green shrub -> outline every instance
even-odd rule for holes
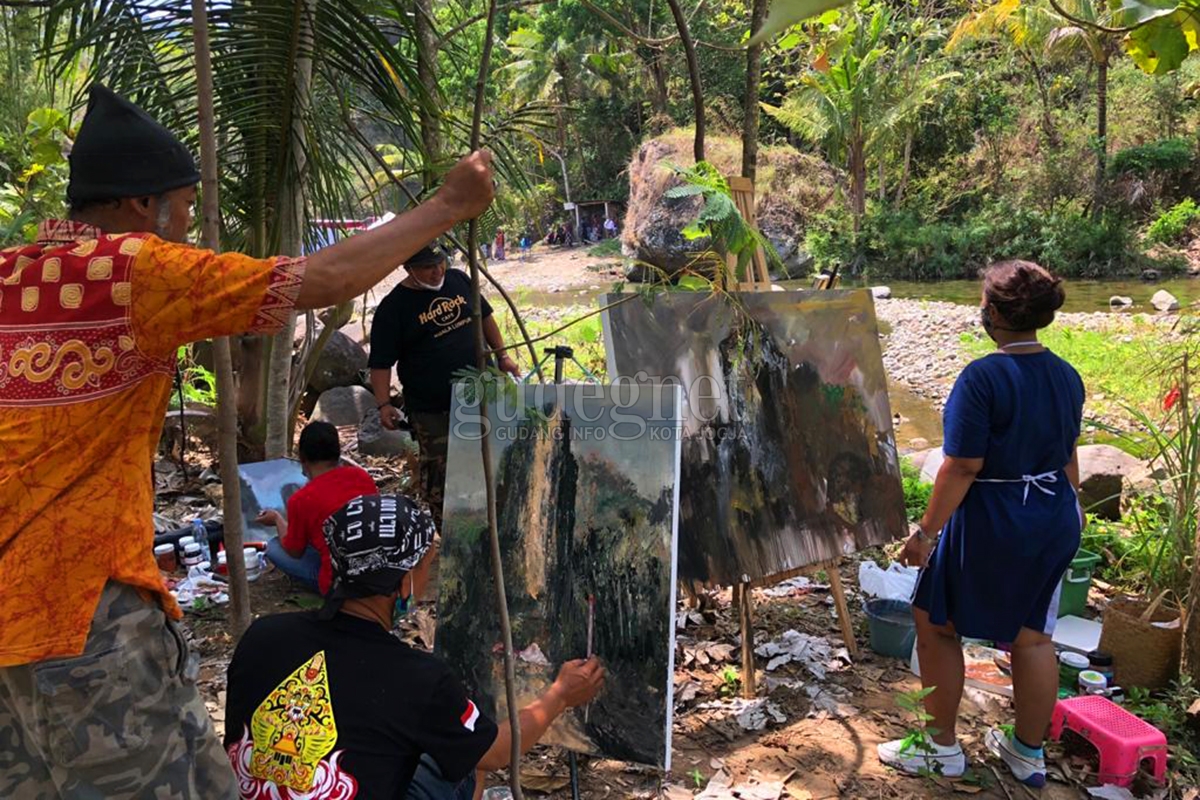
[[[1151,224],[1147,233],[1147,239],[1152,242],[1167,244],[1175,244],[1181,242],[1190,225],[1200,217],[1200,210],[1191,198],[1186,198],[1173,207],[1159,215]]]
[[[907,518],[911,522],[919,521],[926,511],[932,493],[933,485],[924,481],[919,470],[908,459],[901,459],[900,463],[903,489],[905,500]]]
[[[1144,177],[1153,172],[1178,173],[1190,166],[1193,158],[1193,147],[1189,141],[1181,139],[1167,139],[1130,147],[1117,151],[1111,158],[1109,164],[1110,174],[1115,176],[1126,175]]]
[[[612,238],[604,240],[586,250],[589,256],[598,258],[607,257],[621,257],[622,251],[620,240],[616,238]]]
[[[932,280],[976,277],[980,269],[996,259],[1021,258],[1035,261],[1066,277],[1097,277],[1131,272],[1141,262],[1129,224],[1121,215],[1112,214],[1097,222],[1070,203],[1047,212],[1000,203],[994,203],[954,219],[927,219],[914,210],[869,209],[856,236],[844,212],[819,218],[809,229],[805,245],[820,269],[836,266],[853,275],[912,280]]]

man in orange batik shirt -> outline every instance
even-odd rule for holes
[[[360,295],[432,239],[487,208],[493,192],[489,153],[476,152],[456,165],[435,197],[382,226],[302,259],[216,254],[186,245],[198,178],[192,156],[179,140],[133,104],[96,85],[70,155],[70,219],[44,221],[35,244],[0,251],[0,797],[236,798],[232,772],[195,687],[196,666],[174,621],[182,615],[166,590],[153,558],[151,465],[168,400],[178,346],[213,336],[277,331],[292,310],[330,306]]]

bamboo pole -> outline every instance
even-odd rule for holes
[[[488,399],[485,392],[479,392],[484,428],[480,443],[483,466],[493,578],[504,649],[505,684],[511,740],[509,771],[511,792],[514,800],[523,800],[520,778],[521,736],[519,709],[517,705],[514,656],[497,522],[497,511],[487,418]],[[468,226],[467,251],[471,282],[472,315],[478,353],[477,365],[481,372],[485,369],[488,350],[483,328],[479,261],[478,256],[478,219],[472,219]],[[472,153],[480,147],[483,108],[485,100],[486,81],[493,44],[497,0],[489,0],[485,36],[476,84],[470,143]]]
[[[237,411],[230,342],[228,336],[214,339],[214,361],[217,394],[218,452],[223,503],[224,535],[230,591],[230,613],[232,633],[236,640],[250,623],[249,593],[243,550],[243,536],[237,456]],[[219,250],[219,204],[217,158],[214,116],[212,69],[205,0],[192,0],[194,45],[197,77],[197,99],[200,134],[202,203],[202,245],[215,252]]]

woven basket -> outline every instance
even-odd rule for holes
[[[1099,650],[1113,655],[1115,683],[1125,689],[1136,687],[1155,690],[1164,688],[1177,676],[1181,657],[1182,637],[1182,625],[1167,629],[1154,626],[1151,622],[1169,622],[1180,619],[1179,611],[1160,605],[1161,598],[1153,602],[1127,597],[1119,597],[1112,600],[1104,611]]]

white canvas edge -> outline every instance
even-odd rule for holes
[[[661,387],[673,391],[675,404],[674,468],[675,476],[673,492],[672,525],[670,549],[670,613],[668,662],[666,695],[667,696],[664,771],[670,773],[672,758],[674,702],[674,675],[676,644],[676,627],[678,580],[677,571],[678,556],[677,551],[678,539],[681,467],[682,409],[682,392],[681,387],[673,385]]]
[[[616,349],[610,346],[613,341],[610,314],[608,309],[601,310],[602,337],[605,344],[606,366],[610,385],[619,374],[616,368],[614,350]],[[605,293],[598,302],[602,307],[608,303],[608,299],[614,293]]]

